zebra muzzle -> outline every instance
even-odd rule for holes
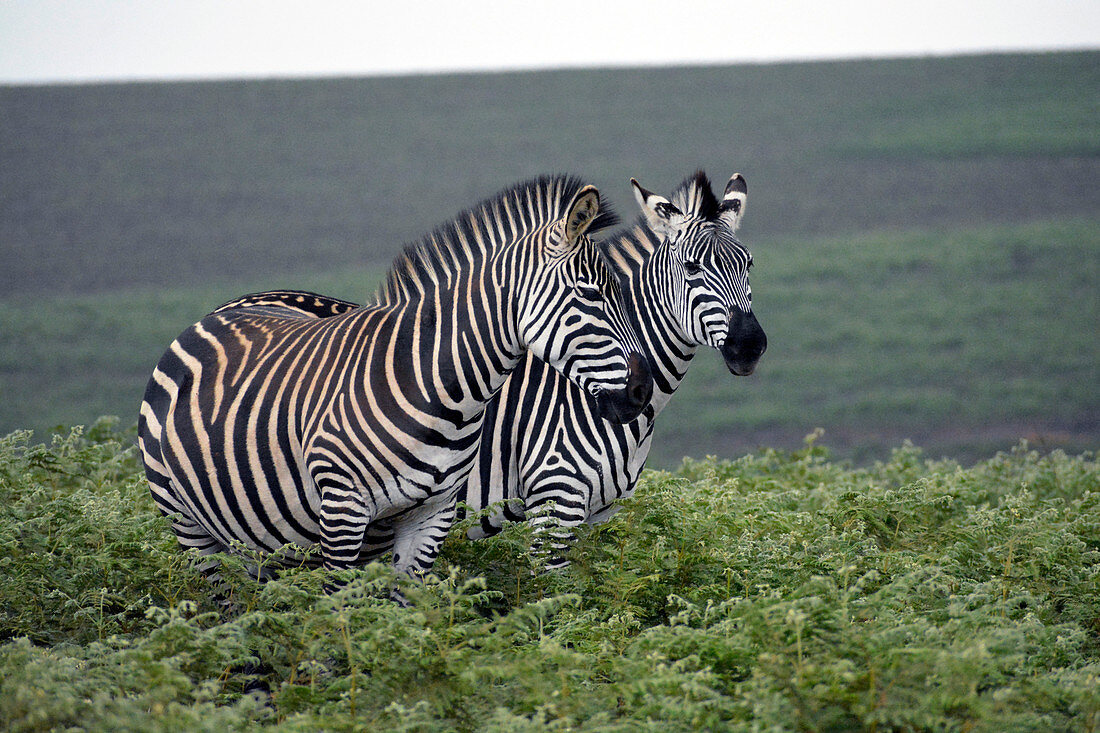
[[[653,382],[648,361],[640,352],[632,352],[628,359],[628,374],[625,386],[620,389],[601,392],[596,399],[601,418],[617,423],[626,423],[635,420],[650,402],[653,390]]]
[[[747,376],[753,373],[760,358],[767,348],[767,337],[752,311],[745,313],[735,309],[730,324],[728,335],[720,350],[727,367],[731,373],[737,376]]]

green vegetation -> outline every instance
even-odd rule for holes
[[[768,445],[773,436],[783,435],[782,444],[793,444],[790,425],[806,431],[824,425],[830,440],[858,459],[886,457],[888,447],[910,438],[936,454],[974,461],[1029,435],[1047,446],[1078,451],[1097,447],[1100,409],[1100,346],[1095,325],[1100,322],[1100,300],[1093,295],[1100,276],[1100,221],[1065,222],[957,231],[917,231],[788,242],[757,249],[753,278],[754,306],[770,339],[756,376],[746,380],[732,379],[712,354],[700,353],[680,393],[656,427],[655,465],[669,467],[685,455],[698,455],[699,430],[714,439],[718,455]]]
[[[0,89],[0,434],[0,456],[0,730],[519,730],[1100,731],[1100,462],[1100,342],[1100,241],[1099,52],[819,64],[236,83]],[[401,609],[386,598],[396,579],[382,565],[343,575],[344,589],[326,597],[324,572],[294,568],[262,586],[249,579],[239,558],[226,558],[236,611],[224,614],[152,505],[133,446],[137,405],[152,365],[175,334],[219,303],[248,291],[291,286],[364,301],[399,247],[470,203],[530,174],[564,170],[586,175],[630,217],[629,176],[665,193],[699,165],[716,180],[741,170],[753,186],[743,240],[755,252],[754,305],[771,343],[755,377],[735,380],[706,352],[658,425],[651,465],[677,471],[646,471],[635,496],[609,524],[585,531],[564,573],[533,575],[527,526],[475,544],[454,531],[431,579],[403,587],[413,606]],[[271,698],[245,694],[256,662]],[[957,460],[928,461],[905,438]],[[90,422],[99,414],[121,415],[72,432],[53,425]]]
[[[701,354],[683,389],[658,425],[651,466],[670,469],[685,455],[733,455],[762,445],[794,448],[804,433],[822,425],[838,455],[863,461],[886,458],[890,448],[909,438],[933,454],[971,462],[1027,438],[1044,449],[1095,450],[1100,439],[1100,342],[1097,338],[1100,228],[1100,115],[1096,115],[1100,52],[724,67],[454,75],[370,79],[0,88],[0,430],[31,428],[45,441],[51,428],[114,414],[131,423],[151,367],[172,338],[208,309],[249,290],[297,286],[363,301],[402,244],[507,184],[537,173],[573,170],[599,186],[627,219],[634,216],[628,178],[665,193],[699,166],[720,184],[734,171],[745,173],[752,191],[741,239],[755,252],[754,304],[771,343],[755,377],[733,380],[712,354]]]
[[[635,496],[612,521],[583,535],[566,572],[533,576],[525,526],[475,544],[453,532],[433,579],[405,590],[413,605],[403,609],[386,599],[394,579],[381,565],[346,574],[343,591],[322,595],[323,572],[296,569],[265,585],[254,584],[231,562],[236,613],[220,615],[190,557],[177,551],[165,520],[157,516],[139,472],[131,435],[102,422],[44,445],[31,445],[25,432],[0,439],[0,726],[6,730],[362,730],[847,730],[1096,731],[1100,723],[1100,464],[1094,455],[1040,454],[1023,445],[965,469],[954,463],[928,461],[908,445],[887,460],[859,470],[834,461],[813,435],[794,453],[764,450],[733,461],[686,461],[676,473],[646,472]],[[246,695],[245,663],[261,661],[271,698]]]

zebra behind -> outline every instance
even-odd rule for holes
[[[476,457],[485,405],[528,349],[548,361],[593,398],[602,415],[619,422],[634,419],[651,398],[652,382],[636,336],[623,312],[622,295],[588,233],[609,225],[596,189],[566,176],[521,183],[469,210],[410,247],[395,262],[386,280],[387,301],[320,318],[318,312],[265,303],[228,304],[185,330],[162,356],[149,382],[139,416],[139,443],[152,495],[160,510],[170,516],[181,546],[207,554],[229,549],[235,541],[262,553],[318,545],[324,567],[338,569],[358,564],[367,527],[381,522],[393,536],[394,567],[413,574],[429,570],[454,517],[456,497]]]
[[[630,307],[656,382],[652,405],[634,422],[616,425],[603,420],[590,398],[559,377],[539,359],[528,355],[507,381],[487,412],[477,469],[471,473],[461,499],[478,510],[503,501],[500,510],[482,519],[468,534],[474,539],[498,532],[506,521],[528,518],[536,524],[548,567],[567,565],[564,555],[574,525],[606,521],[614,511],[613,500],[632,494],[650,449],[654,422],[682,381],[698,347],[718,349],[732,375],[750,375],[767,346],[767,338],[753,312],[748,276],[753,257],[735,237],[747,198],[747,183],[738,173],[728,181],[721,201],[714,195],[706,175],[700,172],[684,181],[669,200],[630,181],[642,215],[635,226],[610,237],[609,253],[624,281]]]

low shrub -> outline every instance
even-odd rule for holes
[[[409,730],[1097,730],[1100,726],[1100,468],[1094,455],[1039,454],[1025,444],[971,467],[924,460],[919,450],[906,444],[886,462],[859,468],[836,462],[812,435],[798,452],[763,451],[734,460],[688,460],[675,472],[648,472],[612,522],[581,532],[566,571],[542,575],[531,564],[529,527],[515,525],[490,540],[469,542],[455,529],[433,574],[420,584],[400,583],[383,564],[341,574],[342,589],[325,596],[323,571],[291,568],[263,585],[250,580],[241,561],[226,558],[235,611],[219,610],[192,557],[177,550],[167,523],[152,507],[129,432],[103,421],[36,446],[25,431],[0,439],[0,725],[7,730]],[[387,600],[394,583],[404,586],[408,609]],[[249,692],[259,681],[271,694]]]

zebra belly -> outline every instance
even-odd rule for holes
[[[201,527],[223,546],[238,542],[250,549],[271,552],[290,544],[308,547],[320,542],[322,494],[326,485],[361,496],[366,518],[400,527],[403,514],[426,504],[453,507],[457,488],[468,472],[477,449],[480,421],[446,425],[425,414],[414,430],[398,436],[392,421],[405,416],[374,410],[351,394],[364,375],[357,361],[326,362],[329,341],[322,329],[335,319],[303,321],[228,314],[208,318],[184,332],[162,357],[151,382],[154,406],[142,411],[156,413],[149,425],[159,424],[158,442],[165,475],[170,478],[171,506]],[[435,435],[434,445],[419,442],[417,430]],[[281,339],[280,349],[268,346]]]

